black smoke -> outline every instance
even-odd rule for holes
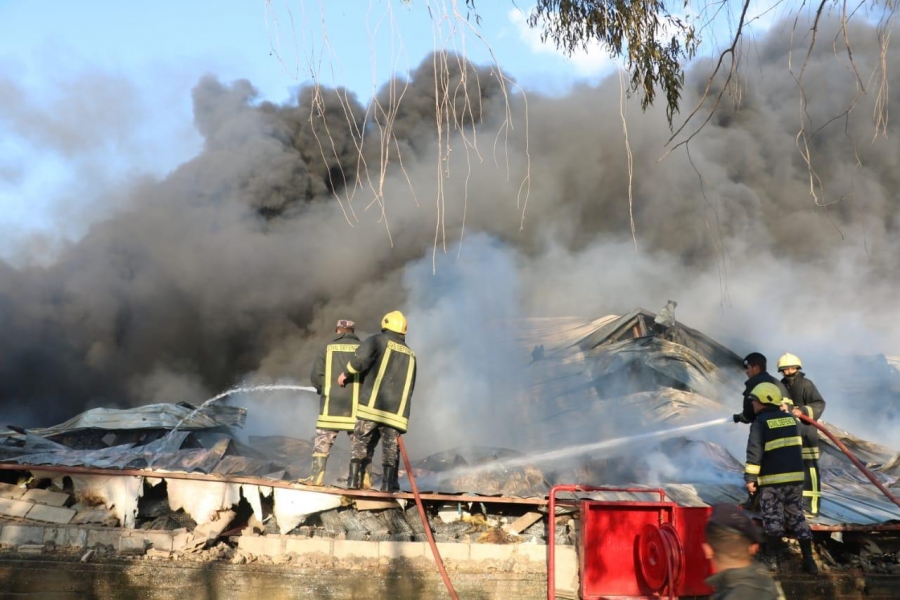
[[[679,319],[712,333],[762,346],[773,354],[840,340],[842,318],[852,323],[857,338],[845,342],[847,352],[896,352],[900,320],[894,299],[898,290],[898,135],[873,138],[874,89],[860,98],[847,118],[841,116],[856,92],[853,72],[821,42],[803,79],[807,105],[801,110],[798,86],[787,70],[788,32],[775,28],[744,74],[739,105],[730,94],[698,138],[660,161],[669,133],[662,108],[642,113],[634,101],[627,102],[627,134],[635,162],[631,206],[619,83],[612,78],[596,87],[581,86],[560,99],[529,93],[527,110],[515,88],[501,86],[494,71],[450,58],[447,83],[436,92],[433,56],[425,59],[415,71],[386,85],[368,106],[346,90],[303,87],[283,105],[260,100],[251,83],[205,77],[193,88],[194,124],[204,141],[202,151],[161,180],[136,180],[116,194],[117,209],[46,266],[0,266],[0,408],[26,425],[47,425],[92,406],[129,406],[155,401],[200,401],[241,381],[291,381],[305,385],[311,358],[339,318],[353,318],[370,334],[386,311],[401,307],[410,314],[410,342],[422,357],[420,427],[426,428],[428,402],[484,403],[497,389],[473,381],[515,367],[515,360],[472,373],[442,345],[466,331],[477,337],[491,319],[578,314],[593,317],[642,305],[655,310],[671,297],[679,300]],[[873,28],[853,27],[854,60],[867,83],[881,62]],[[819,204],[809,194],[809,172],[795,144],[801,121],[810,133]],[[500,286],[481,306],[506,313],[475,316],[478,307],[447,308],[490,286]],[[705,84],[708,64],[698,64],[689,74],[683,114]],[[436,138],[435,105],[444,107],[442,146]],[[454,396],[452,378],[472,377],[463,396]],[[405,91],[398,111],[390,111],[391,89]],[[436,278],[433,270],[458,268],[458,275]],[[898,68],[891,49],[888,63],[893,79]]]

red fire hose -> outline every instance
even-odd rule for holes
[[[436,545],[412,471],[412,468],[405,447],[402,436],[398,436],[398,441],[399,449],[403,459],[416,503],[423,525],[424,530],[435,560],[445,585],[450,595],[453,600],[458,600],[458,597],[446,571],[441,557]]]
[[[801,414],[798,418],[807,423],[814,426],[825,434],[853,463],[884,495],[897,505],[900,506],[900,500],[889,491],[863,464],[843,443],[826,428],[814,420],[806,416]]]

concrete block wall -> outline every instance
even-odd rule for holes
[[[70,498],[68,494],[39,489],[26,489],[8,484],[0,484],[0,518],[4,517],[64,525],[69,523],[76,514],[75,510],[63,507]]]
[[[8,523],[0,524],[0,545],[24,550],[38,545],[77,549],[109,547],[122,554],[141,555],[151,550],[158,553],[168,553],[185,548],[183,541],[192,534],[183,530],[134,530],[73,525],[49,525]],[[361,541],[327,538],[313,538],[284,535],[251,535],[236,537],[238,549],[248,554],[277,558],[285,555],[323,554],[338,559],[413,559],[421,557],[431,560],[431,549],[426,542]],[[547,547],[543,545],[523,544],[485,544],[437,543],[442,559],[455,563],[497,562],[507,564],[525,564],[528,571],[540,572],[545,568]],[[575,548],[568,546],[557,546],[557,585],[564,590],[577,581],[577,562]]]

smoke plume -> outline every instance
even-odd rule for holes
[[[400,112],[390,117],[342,90],[303,88],[283,106],[260,100],[251,83],[204,77],[193,89],[194,125],[203,138],[202,151],[163,178],[134,180],[110,196],[118,208],[46,266],[0,264],[0,410],[27,426],[51,424],[89,407],[184,401],[197,403],[239,382],[294,382],[306,386],[312,359],[340,317],[354,319],[363,333],[375,333],[382,314],[398,308],[409,314],[409,341],[422,366],[412,413],[410,440],[424,451],[470,442],[485,445],[516,444],[515,407],[522,361],[509,335],[519,317],[580,315],[589,318],[642,306],[654,310],[677,298],[679,320],[741,351],[761,350],[771,356],[830,348],[835,356],[899,352],[897,207],[899,135],[873,138],[874,90],[860,97],[850,114],[843,114],[856,92],[854,72],[824,44],[819,44],[804,75],[805,106],[788,66],[789,33],[778,29],[760,44],[736,107],[728,96],[698,138],[660,161],[669,132],[661,106],[642,114],[636,102],[627,101],[627,134],[634,165],[631,202],[618,81],[580,87],[560,99],[529,94],[527,117],[521,97],[510,95],[512,122],[507,124],[503,91],[490,70],[451,61],[450,112],[463,129],[444,128],[444,147],[436,139],[434,65],[430,56],[410,76]],[[855,64],[867,83],[882,60],[873,29],[852,27]],[[802,118],[809,135],[818,202],[810,194],[810,173],[795,142]],[[826,420],[852,419],[855,401],[823,391],[830,403]],[[689,72],[683,110],[691,106],[706,83],[706,64]],[[314,423],[290,423],[272,416],[294,435],[312,435]],[[892,48],[887,64],[894,79],[900,57]],[[469,103],[458,94],[462,80],[469,87]],[[315,399],[285,398],[284,414],[291,404]],[[390,121],[393,138],[379,138]],[[387,107],[388,88],[377,96]]]

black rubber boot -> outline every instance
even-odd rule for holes
[[[362,461],[354,459],[350,461],[348,480],[348,489],[360,489],[362,481],[362,469],[361,471]]]
[[[383,465],[383,475],[381,491],[392,493],[400,490],[399,486],[397,471],[397,467],[392,465]]]
[[[328,456],[323,454],[313,454],[312,459],[312,465],[311,474],[309,480],[309,485],[322,486],[323,484]]]
[[[802,557],[802,564],[804,572],[811,575],[815,575],[819,573],[819,570],[814,558],[812,547],[812,540],[807,539],[805,540],[798,540],[800,546]]]

